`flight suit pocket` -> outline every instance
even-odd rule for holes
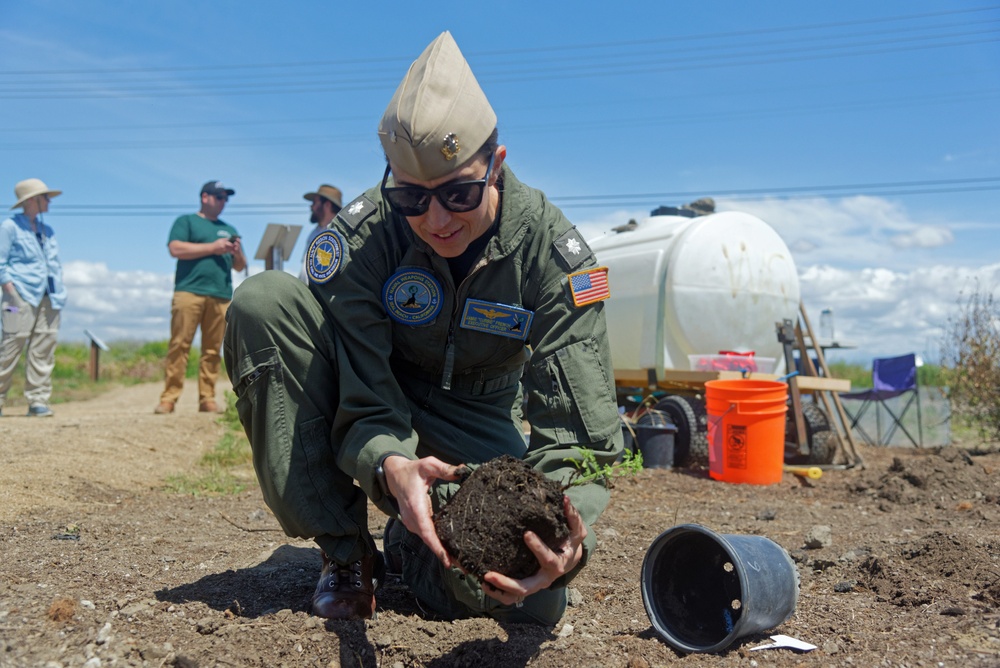
[[[546,402],[550,412],[551,427],[558,441],[565,444],[592,443],[606,440],[620,428],[614,389],[609,384],[607,370],[603,367],[597,343],[591,338],[564,347],[535,366],[536,382],[540,382],[546,395]]]

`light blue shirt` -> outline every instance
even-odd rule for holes
[[[318,235],[329,227],[322,227],[317,224],[307,237],[301,263],[299,275],[299,280],[308,285],[309,281],[306,269],[306,264],[309,248]]]
[[[0,284],[13,283],[22,299],[37,308],[47,292],[53,309],[60,310],[65,305],[67,293],[63,280],[62,269],[58,254],[58,248],[53,229],[40,219],[36,219],[36,226],[41,238],[32,230],[31,222],[22,212],[0,222]]]

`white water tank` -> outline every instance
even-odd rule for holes
[[[614,368],[619,369],[690,369],[688,354],[716,354],[722,351],[754,351],[757,356],[777,358],[779,373],[784,371],[783,349],[777,338],[775,322],[797,319],[800,297],[798,276],[790,251],[775,231],[761,219],[743,212],[724,212],[694,217],[683,215],[654,215],[634,225],[627,225],[588,241],[601,265],[608,265],[611,297],[606,303],[608,325]]]

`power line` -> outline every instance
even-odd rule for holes
[[[470,58],[587,50],[627,47],[641,45],[725,39],[804,31],[808,31],[902,22],[992,11],[1000,9],[1000,5],[986,5],[978,7],[856,20],[751,29],[747,30],[683,35],[672,34],[666,37],[611,42],[562,45],[476,52],[472,50],[466,53]],[[337,66],[350,67],[378,63],[408,63],[413,59],[411,55],[374,58],[240,64],[181,66],[73,69],[51,70],[43,69],[0,71],[0,76],[36,76],[57,75],[194,72],[212,72],[217,78],[220,71],[232,69],[243,70]]]
[[[881,38],[874,40],[857,40],[858,34],[805,37],[763,44],[723,44],[710,50],[666,49],[665,54],[635,54],[635,43],[621,43],[628,48],[625,53],[595,55],[599,62],[585,63],[578,56],[567,65],[560,65],[560,59],[539,60],[535,58],[525,67],[504,62],[476,66],[481,79],[499,82],[634,75],[670,71],[782,63],[963,46],[997,41],[995,29],[981,27],[997,20],[971,23],[897,28],[893,31],[865,33]],[[258,94],[323,92],[328,93],[381,89],[396,83],[396,71],[373,78],[371,71],[359,76],[357,67],[344,74],[319,76],[314,72],[295,75],[271,75],[242,83],[230,83],[232,77],[219,80],[217,67],[213,79],[189,81],[148,80],[71,81],[69,88],[61,81],[12,81],[0,84],[6,99],[56,99],[131,98],[251,95]],[[930,34],[896,37],[891,35],[914,30],[935,30]],[[956,32],[942,32],[942,28],[957,27],[974,24],[978,29]],[[821,42],[844,39],[854,40],[843,44]],[[269,81],[275,76],[281,76],[280,81]]]
[[[737,201],[754,201],[768,199],[794,200],[825,197],[844,198],[863,196],[895,196],[992,191],[1000,190],[1000,176],[950,179],[797,186],[739,189],[722,189],[710,188],[702,190],[643,193],[627,193],[579,195],[555,195],[547,198],[565,208],[608,208],[688,201],[693,198],[709,196]],[[143,217],[165,217],[190,208],[190,204],[59,204],[58,216],[116,217],[120,216]],[[309,208],[301,203],[234,203],[227,204],[226,211],[238,217],[253,216],[305,215]]]

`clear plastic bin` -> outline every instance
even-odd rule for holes
[[[734,371],[754,373],[764,373],[769,374],[774,373],[776,366],[776,358],[751,355],[721,354],[700,354],[698,355],[688,355],[690,369],[694,371]]]

